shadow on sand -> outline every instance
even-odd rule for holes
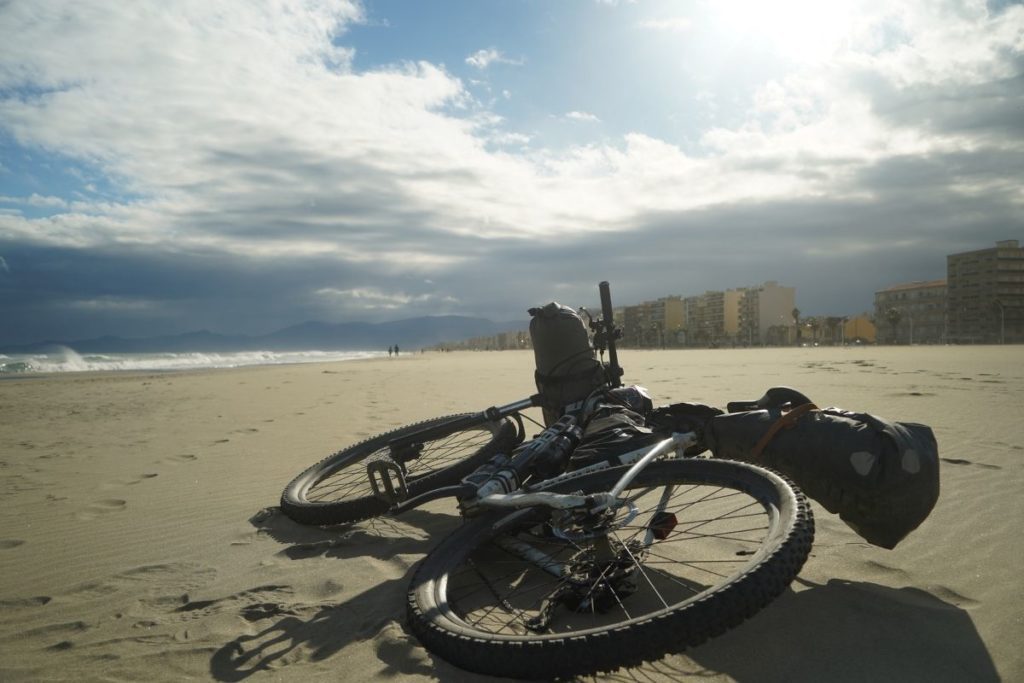
[[[794,586],[804,586],[803,590],[789,591],[751,620],[718,638],[685,653],[708,672],[720,672],[740,682],[863,681],[895,680],[902,681],[964,681],[983,682],[1000,680],[994,664],[967,611],[918,588],[892,588],[873,583],[832,579],[822,586],[798,579]]]
[[[404,624],[405,598],[412,570],[399,578],[383,579],[370,589],[339,602],[324,603],[316,608],[285,614],[252,615],[276,617],[274,621],[255,634],[239,636],[216,651],[210,659],[210,675],[218,681],[241,681],[258,672],[277,671],[296,659],[318,661],[330,658],[351,643],[375,640],[375,654],[386,666],[389,674],[398,677],[417,675],[448,680],[472,680],[476,679],[441,661],[424,656],[415,643],[397,624]],[[329,528],[309,527],[296,524],[287,518],[276,508],[266,508],[249,519],[252,526],[284,546],[279,555],[297,561],[318,557],[342,559],[370,557],[380,560],[425,553],[460,523],[457,516],[414,510],[404,514],[400,519],[380,518]],[[344,678],[344,663],[338,660],[339,678]]]
[[[967,611],[917,588],[892,588],[873,583],[833,579],[822,585],[797,579],[795,586],[751,620],[713,640],[683,653],[690,661],[669,659],[614,673],[606,678],[615,681],[727,677],[741,682],[899,681],[999,681],[995,666]],[[405,595],[410,577],[408,573],[339,602],[320,606],[315,613],[283,616],[254,635],[241,635],[215,652],[210,661],[211,676],[220,681],[240,681],[257,672],[277,669],[296,658],[291,652],[301,647],[304,658],[318,661],[330,658],[350,643],[376,639],[376,654],[393,676],[426,676],[439,680],[494,680],[465,673],[424,652],[397,624],[404,624]],[[347,558],[363,555],[386,559],[401,554],[424,553],[459,522],[451,516],[417,511],[401,519],[404,530],[419,529],[423,535],[397,534],[386,520],[329,529],[302,527],[268,510],[252,519],[254,525],[288,547],[282,553],[296,561],[315,556]]]

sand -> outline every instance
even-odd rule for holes
[[[174,373],[64,375],[0,380],[0,676],[1,680],[307,680],[480,680],[429,654],[404,628],[404,595],[413,565],[457,521],[452,503],[442,500],[402,518],[329,529],[299,527],[276,511],[280,490],[295,474],[339,447],[414,420],[516,400],[533,392],[530,352],[472,353],[467,352],[328,364]],[[627,379],[646,386],[659,404],[687,399],[721,405],[733,399],[758,397],[768,386],[789,383],[818,402],[933,426],[943,455],[942,496],[930,519],[893,551],[871,547],[818,506],[815,550],[792,589],[746,624],[698,648],[605,678],[626,681],[676,680],[689,676],[706,681],[959,681],[1024,680],[1021,561],[1024,556],[1024,348],[1016,346],[621,352]]]

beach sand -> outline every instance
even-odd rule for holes
[[[179,373],[73,374],[0,380],[0,680],[375,680],[493,680],[464,673],[428,653],[404,628],[404,597],[413,566],[457,520],[451,501],[439,501],[399,519],[323,529],[295,525],[275,508],[282,488],[296,473],[340,447],[412,421],[509,402],[532,394],[533,357],[527,352],[416,354],[394,359]],[[812,555],[792,589],[748,622],[703,646],[603,678],[618,681],[678,680],[690,676],[706,681],[1024,681],[1024,607],[1020,563],[1024,555],[1024,347],[621,351],[627,381],[647,386],[658,404],[692,400],[723,406],[729,400],[758,397],[769,385],[797,386],[817,402],[933,426],[942,455],[942,495],[931,517],[892,552],[865,544],[837,518],[816,506],[817,536]]]

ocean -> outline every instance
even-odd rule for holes
[[[170,371],[318,362],[330,362],[381,357],[387,353],[379,351],[252,351],[230,352],[186,352],[111,354],[92,353],[80,354],[69,347],[57,347],[46,353],[0,355],[0,377],[22,376],[29,374],[75,372],[122,371]]]

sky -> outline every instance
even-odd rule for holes
[[[551,301],[596,306],[598,281],[610,280],[616,305],[775,282],[794,287],[802,315],[848,315],[871,309],[874,292],[899,283],[945,278],[945,256],[1024,236],[1024,5],[1005,1],[706,0],[688,1],[517,0],[420,2],[391,0],[133,0],[10,0],[0,3],[0,345],[112,335],[139,337],[199,330],[256,335],[308,320],[374,322],[445,313],[525,321],[527,308]]]

